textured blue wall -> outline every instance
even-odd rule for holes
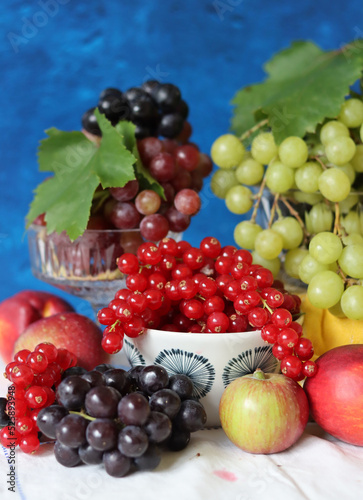
[[[55,290],[45,284],[34,279],[30,272],[24,228],[24,218],[32,197],[32,190],[42,178],[37,170],[36,155],[37,144],[46,128],[54,126],[64,130],[79,129],[81,113],[94,104],[100,90],[107,86],[117,86],[123,89],[136,85],[149,78],[157,78],[178,84],[191,108],[190,120],[194,129],[193,140],[198,143],[203,151],[208,151],[214,138],[228,130],[231,111],[229,103],[237,88],[263,79],[262,63],[295,39],[311,39],[325,49],[335,48],[363,34],[362,1],[306,0],[302,2],[261,0],[160,0],[127,2],[119,0],[64,0],[24,1],[1,2],[0,15],[1,118],[0,123],[1,158],[0,171],[0,300],[24,288]],[[228,213],[222,201],[212,197],[207,184],[203,193],[205,201],[203,209],[193,221],[184,238],[197,245],[202,235],[215,234],[225,244],[232,243],[233,228],[241,218]],[[86,311],[82,301],[70,298],[80,311]]]

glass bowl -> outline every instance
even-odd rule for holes
[[[83,235],[72,242],[65,233],[57,234],[58,233],[47,234],[46,227],[39,225],[31,225],[28,231],[28,241],[31,269],[35,277],[48,283],[64,291],[84,299],[90,302],[96,316],[99,309],[106,306],[118,289],[126,287],[125,276],[118,270],[116,259],[126,252],[136,254],[138,247],[144,242],[139,229],[125,230],[118,229],[102,230],[86,230]],[[183,233],[174,233],[170,232],[168,236],[180,241]]]

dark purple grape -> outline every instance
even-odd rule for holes
[[[168,138],[173,138],[178,136],[182,130],[184,122],[183,118],[180,114],[176,113],[171,113],[163,115],[160,121],[158,129],[158,133],[162,136]]]
[[[152,394],[149,400],[149,404],[152,411],[161,412],[168,416],[172,420],[178,412],[180,408],[181,404],[181,400],[178,394],[174,391],[168,388],[164,388]]]
[[[157,181],[161,182],[165,182],[169,181],[174,178],[177,172],[177,168],[174,157],[169,153],[165,152],[161,152],[152,158],[149,166],[149,170],[151,174]]]
[[[167,447],[172,451],[179,451],[185,448],[189,444],[190,440],[190,433],[189,431],[176,428],[173,428],[172,432],[169,438],[166,443]]]
[[[149,394],[153,394],[155,392],[168,386],[169,378],[168,374],[164,367],[155,365],[144,366],[139,375],[139,388]]]
[[[137,100],[146,95],[148,95],[145,91],[145,90],[139,87],[131,87],[123,93],[124,97],[126,98],[129,103],[131,103],[136,100]]]
[[[188,215],[183,214],[177,210],[173,205],[165,212],[165,216],[169,223],[169,230],[176,232],[182,232],[186,230],[189,226],[192,218]]]
[[[104,373],[104,377],[105,385],[113,387],[122,395],[126,395],[130,386],[130,382],[126,374],[125,370],[121,369],[114,368]]]
[[[99,372],[103,373],[108,370],[112,369],[114,367],[110,364],[105,363],[103,364],[97,365],[93,370],[99,371]]]
[[[90,445],[96,450],[102,451],[106,451],[114,448],[117,446],[118,430],[117,426],[114,420],[105,418],[99,418],[90,422],[87,428],[86,435],[87,440]]]
[[[203,428],[207,420],[207,416],[205,410],[203,406],[200,402],[192,400],[184,400],[181,405],[180,409],[173,421],[173,425],[183,430],[191,432],[195,432]]]
[[[161,456],[160,451],[154,444],[150,444],[148,448],[144,454],[139,457],[134,458],[134,463],[135,467],[139,470],[146,470],[150,471],[155,469],[159,464],[161,460]]]
[[[131,119],[133,122],[145,124],[155,121],[158,117],[158,112],[156,104],[153,100],[147,93],[139,97],[134,99],[130,104],[131,114]]]
[[[65,416],[69,414],[68,410],[64,407],[59,405],[53,405],[48,407],[42,408],[39,412],[37,418],[37,424],[40,431],[48,437],[52,439],[56,439],[56,426]]]
[[[83,378],[83,379],[90,383],[91,387],[99,386],[101,385],[105,385],[105,383],[103,375],[101,372],[94,370],[91,371],[86,373],[80,376]]]
[[[100,93],[99,98],[99,100],[101,100],[108,95],[113,95],[118,97],[121,98],[123,94],[122,93],[119,89],[110,87],[105,89]]]
[[[132,464],[132,460],[124,455],[118,450],[113,450],[104,452],[103,457],[103,463],[106,471],[110,476],[117,477],[122,477],[126,475],[130,470]]]
[[[184,100],[180,100],[180,101],[175,110],[176,112],[182,116],[184,120],[187,119],[187,118],[189,114],[189,108],[187,104]]]
[[[65,370],[62,375],[62,380],[66,378],[68,376],[74,375],[78,375],[80,376],[88,372],[85,368],[78,366],[74,366]]]
[[[157,90],[160,86],[162,84],[156,80],[146,80],[141,86],[141,87],[144,91],[152,96]]]
[[[101,137],[102,133],[98,124],[97,119],[94,113],[95,108],[93,106],[92,108],[86,111],[82,116],[81,120],[82,128],[88,132],[94,135]]]
[[[104,386],[98,386],[91,389],[88,393],[85,399],[85,406],[87,413],[91,416],[98,418],[114,418],[117,413],[117,406],[120,400],[121,396],[119,392],[112,387]]]
[[[171,376],[170,376],[168,385],[169,389],[170,389],[178,394],[181,400],[188,399],[192,397],[194,388],[192,380],[186,375],[182,374],[176,374]]]
[[[162,413],[156,411],[152,411],[144,427],[147,434],[150,442],[156,443],[160,443],[166,440],[170,435],[172,431],[172,425],[171,421],[168,416]]]
[[[114,123],[120,120],[129,119],[130,115],[130,110],[127,102],[125,98],[121,95],[112,94],[108,94],[99,99],[98,106],[99,112],[105,115],[107,119]]]
[[[83,463],[87,464],[88,465],[97,465],[102,463],[103,453],[102,451],[96,450],[90,445],[90,444],[86,443],[79,447],[78,452],[79,456]]]
[[[155,214],[148,215],[143,218],[140,224],[140,232],[142,236],[145,240],[157,242],[167,236],[169,229],[169,223],[167,219],[162,215],[158,213],[153,213]]]
[[[148,401],[143,395],[135,392],[122,397],[118,405],[117,412],[118,410],[118,416],[122,422],[126,425],[137,425],[141,426],[145,424],[150,414],[150,409]]]
[[[90,383],[77,375],[71,375],[63,380],[57,387],[56,396],[57,401],[66,408],[70,410],[77,410],[81,409],[84,404],[85,398],[91,387]]]
[[[63,444],[56,440],[54,447],[54,454],[57,461],[62,465],[66,467],[73,467],[78,465],[82,463],[78,453],[78,448],[72,448]]]
[[[113,206],[110,215],[110,219],[112,223],[116,228],[121,229],[133,229],[138,227],[140,223],[141,217],[135,206],[133,202],[116,202]]]
[[[137,194],[139,190],[139,184],[137,179],[134,179],[129,181],[122,187],[118,187],[110,188],[110,192],[114,199],[118,201],[128,201],[133,199]]]
[[[86,442],[86,431],[89,421],[81,416],[76,414],[69,414],[64,417],[56,426],[56,439],[64,445],[72,448],[76,448],[80,446]]]
[[[0,426],[6,426],[9,422],[9,417],[6,412],[7,402],[7,398],[1,397],[0,400]]]
[[[147,449],[149,444],[149,440],[146,431],[140,427],[132,425],[128,425],[121,430],[118,436],[118,448],[121,453],[126,456],[131,458],[140,457]]]
[[[144,366],[142,365],[135,365],[137,366],[133,366],[127,373],[127,377],[132,383],[137,385],[138,383],[138,379],[139,375],[142,370]]]
[[[158,105],[163,112],[167,112],[174,111],[177,107],[180,102],[181,98],[181,93],[178,87],[174,85],[169,83],[164,83],[166,84],[161,84],[158,88],[153,91],[153,96]]]

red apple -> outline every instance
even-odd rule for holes
[[[294,381],[282,374],[265,374],[258,368],[253,374],[246,375],[235,380],[227,386],[220,401],[219,410],[221,425],[227,436],[234,444],[246,452],[258,454],[269,454],[283,451],[295,443],[301,435],[307,423],[309,415],[309,405],[303,389]]]
[[[24,290],[5,300],[0,305],[0,354],[6,363],[11,361],[15,342],[19,335],[24,332],[29,325],[43,317],[48,317],[55,314],[68,311],[74,311],[73,307],[64,300],[55,295],[45,292],[29,290]]]
[[[311,414],[315,421],[328,433],[341,440],[354,445],[363,446],[363,344],[351,344],[337,347],[328,351],[318,358],[316,362],[318,368],[317,373],[314,377],[307,379],[304,385],[304,389],[310,402]]]
[[[91,320],[85,316],[72,312],[65,312],[41,319],[31,324],[15,343],[14,353],[22,349],[28,349],[32,351],[38,343],[46,341],[53,343],[57,347],[66,348],[77,356],[77,365],[84,367],[88,370],[92,370],[96,365],[107,362],[109,358],[101,347],[102,333],[99,327]]]

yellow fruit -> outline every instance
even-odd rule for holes
[[[305,294],[302,298],[301,310],[304,314],[303,329],[303,335],[311,340],[313,344],[315,353],[312,359],[314,360],[319,356],[331,349],[342,345],[353,344],[363,344],[363,320],[353,320],[346,318],[340,318],[332,314],[326,309],[320,309],[313,306],[309,301]]]

